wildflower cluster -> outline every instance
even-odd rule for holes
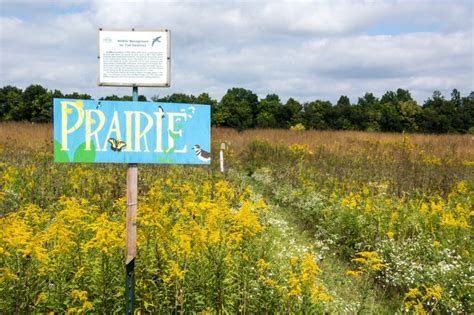
[[[288,148],[295,156],[303,158],[305,156],[309,156],[314,154],[314,151],[309,148],[308,145],[295,143],[288,147]]]
[[[436,306],[441,300],[443,291],[441,287],[437,286],[429,287],[422,285],[420,290],[418,287],[409,289],[409,290],[405,295],[404,311],[408,312],[412,311],[418,314],[426,314],[431,313]]]
[[[103,304],[99,303],[94,306],[87,298],[88,292],[101,291],[113,291],[118,279],[112,280],[110,268],[121,268],[120,258],[124,241],[124,227],[119,227],[105,215],[98,216],[93,207],[86,201],[63,196],[49,209],[43,209],[33,204],[28,204],[21,207],[18,212],[7,214],[0,222],[0,243],[1,253],[0,260],[3,280],[1,309],[32,309],[36,312],[51,310],[83,313],[84,311],[106,309],[106,297]],[[109,259],[113,255],[120,259]],[[16,295],[8,294],[4,289]],[[72,299],[67,298],[68,293]]]
[[[378,253],[374,251],[365,251],[356,253],[356,257],[351,260],[357,264],[356,270],[351,270],[347,271],[346,275],[352,276],[358,278],[365,274],[369,276],[375,272],[380,271],[387,265],[383,264]]]
[[[331,302],[331,297],[326,292],[322,284],[318,282],[318,276],[322,271],[318,266],[311,255],[306,254],[301,258],[296,258],[294,257],[290,259],[290,264],[291,268],[289,272],[288,285],[288,297],[291,297],[299,299],[310,298],[313,303],[324,302]]]
[[[206,169],[178,167],[168,167],[165,171],[145,167],[141,177],[137,223],[136,292],[137,309],[147,313],[201,312],[262,313],[275,311],[285,313],[318,304],[326,298],[321,284],[316,278],[316,267],[303,258],[298,276],[303,293],[310,298],[304,302],[289,296],[290,286],[289,261],[269,253],[274,243],[266,222],[269,206],[248,187],[231,184],[219,177],[213,177]],[[19,172],[19,165],[2,164],[2,216],[0,220],[0,313],[10,313],[12,309],[24,312],[46,313],[50,312],[71,314],[123,312],[124,304],[125,199],[123,181],[115,167],[103,166],[52,164],[43,161],[38,167],[26,167],[27,173]],[[44,182],[33,180],[40,173],[45,173]],[[39,157],[35,155],[24,164],[38,162]]]
[[[295,131],[304,131],[306,129],[304,125],[302,123],[298,123],[290,127],[290,130]]]
[[[466,180],[458,181],[444,191],[429,190],[425,191],[415,191],[398,194],[390,189],[390,182],[383,180],[377,182],[371,181],[351,181],[320,174],[320,170],[309,161],[302,161],[304,172],[299,164],[290,169],[286,169],[284,174],[270,168],[261,168],[253,173],[252,178],[262,190],[299,222],[301,226],[310,231],[329,244],[336,245],[331,248],[343,257],[351,257],[352,262],[356,264],[354,269],[349,270],[345,273],[353,278],[367,280],[390,290],[389,292],[405,292],[406,288],[416,286],[420,283],[436,283],[443,292],[443,299],[433,306],[439,312],[471,312],[470,303],[474,299],[470,291],[471,255],[472,247],[469,232],[472,228],[473,213],[472,185]],[[415,147],[406,141],[400,145],[400,149],[415,155]],[[361,251],[370,247],[373,251]]]

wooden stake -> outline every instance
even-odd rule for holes
[[[138,190],[137,186],[138,182],[138,168],[137,164],[128,164],[127,171],[127,198],[126,221],[126,285],[125,289],[126,307],[126,315],[134,315],[134,303],[135,277],[134,273],[135,257],[137,253],[136,243],[137,227],[137,214]],[[138,101],[138,87],[134,86],[132,95],[133,101]]]
[[[128,264],[135,258],[136,254],[136,241],[137,225],[136,221],[137,217],[137,189],[138,169],[137,164],[128,164],[127,173],[127,198],[126,221],[126,259],[125,263]]]

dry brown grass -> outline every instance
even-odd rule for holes
[[[460,159],[470,161],[474,161],[474,137],[470,135],[436,135],[385,133],[374,133],[350,131],[319,131],[315,130],[301,131],[294,131],[278,129],[271,129],[249,130],[240,133],[231,128],[212,128],[212,140],[215,145],[223,141],[230,141],[232,147],[237,154],[246,147],[254,139],[265,140],[274,144],[290,145],[295,143],[308,145],[309,148],[315,149],[321,146],[333,153],[340,155],[350,155],[367,151],[374,147],[380,147],[402,143],[405,138],[419,150],[424,150],[427,155],[443,158]],[[19,146],[39,150],[53,151],[53,124],[39,124],[24,122],[1,122],[0,127],[0,144],[4,146]]]
[[[0,122],[0,145],[7,146],[17,146],[37,150],[48,150],[52,151],[53,145],[53,124],[41,123],[17,122]]]
[[[474,161],[474,137],[470,135],[437,135],[415,134],[383,133],[375,133],[352,131],[319,131],[315,130],[301,131],[295,131],[276,129],[249,130],[239,133],[233,129],[223,128],[214,128],[212,131],[213,142],[230,141],[236,153],[247,146],[248,143],[255,139],[264,140],[274,144],[290,145],[295,143],[302,144],[306,144],[309,148],[315,149],[322,145],[327,150],[338,155],[350,155],[362,151],[369,150],[374,147],[380,147],[401,144],[405,138],[407,142],[414,145],[417,150],[423,150],[427,155],[443,158],[458,159]]]

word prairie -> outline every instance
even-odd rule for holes
[[[54,99],[54,162],[126,163],[192,164],[210,164],[210,105],[204,105],[177,103],[106,101],[96,100]]]

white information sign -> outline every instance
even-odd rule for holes
[[[148,86],[165,87],[170,86],[170,30],[111,30],[99,29],[99,74],[98,85],[105,86]]]

